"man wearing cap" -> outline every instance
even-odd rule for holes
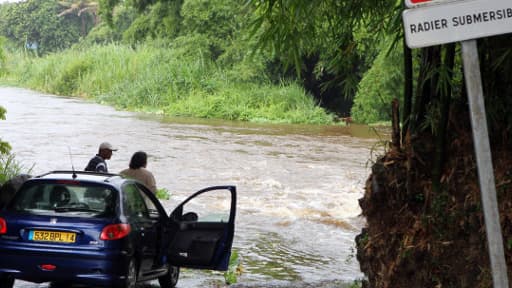
[[[108,173],[108,169],[107,165],[105,161],[110,159],[112,155],[112,151],[117,151],[117,149],[114,149],[111,144],[107,142],[104,142],[100,144],[98,154],[93,157],[89,162],[85,169],[85,171],[93,171],[97,172]]]

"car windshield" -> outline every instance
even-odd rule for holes
[[[25,186],[20,190],[6,208],[11,211],[24,212],[35,214],[53,214],[57,213],[66,216],[75,216],[81,214],[92,214],[97,217],[108,217],[114,214],[116,195],[115,191],[108,186],[82,182],[70,184],[55,182],[37,182]]]

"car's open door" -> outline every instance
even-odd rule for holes
[[[230,256],[234,233],[236,206],[236,186],[215,186],[203,189],[195,193],[179,205],[170,215],[170,221],[172,234],[168,254],[168,260],[171,265],[176,266],[200,269],[223,270],[227,270]]]

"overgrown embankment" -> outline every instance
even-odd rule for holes
[[[134,49],[123,45],[94,46],[83,50],[73,49],[40,58],[28,57],[21,54],[11,54],[8,58],[8,79],[17,85],[53,94],[89,98],[123,109],[161,113],[167,115],[263,122],[276,122],[326,124],[333,123],[333,117],[317,105],[311,96],[307,94],[300,85],[293,83],[274,84],[265,76],[263,64],[257,61],[244,61],[226,68],[222,68],[210,59],[209,55],[203,55],[208,49],[186,45],[189,49],[180,48],[180,43],[175,43],[169,47],[157,44],[144,44]]]
[[[420,135],[407,143],[403,149],[392,149],[375,163],[366,185],[365,194],[359,203],[367,220],[367,226],[356,239],[358,250],[357,255],[362,270],[368,278],[367,287],[407,288],[412,287],[432,288],[443,287],[492,287],[492,281],[476,164],[469,122],[460,119],[469,119],[467,112],[452,115],[450,124],[446,150],[446,159],[441,180],[441,188],[439,192],[433,192],[431,179],[432,163],[434,148],[429,138]],[[508,136],[504,133],[491,138],[493,160],[505,250],[510,275],[512,271],[512,158]]]

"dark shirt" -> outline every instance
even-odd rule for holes
[[[108,170],[107,165],[105,161],[101,156],[97,155],[91,159],[85,169],[85,171],[92,171],[99,172],[108,173]]]

